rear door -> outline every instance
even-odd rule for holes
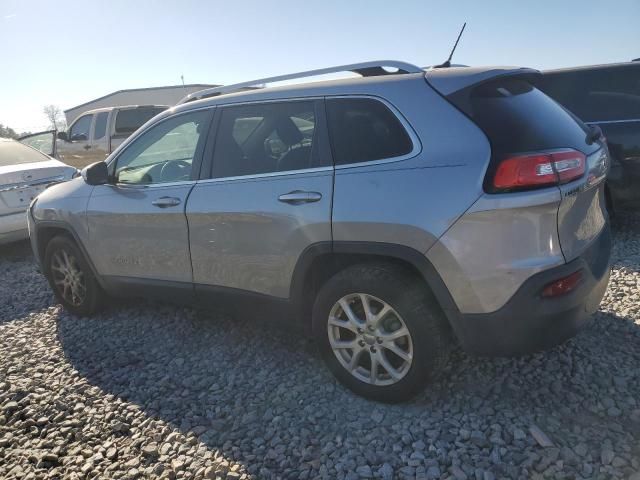
[[[219,107],[216,120],[215,137],[205,157],[211,161],[208,178],[198,182],[190,196],[186,211],[189,225],[192,264],[196,291],[203,293],[221,287],[254,292],[282,298],[289,298],[293,270],[302,252],[311,244],[331,241],[331,210],[333,187],[333,169],[327,142],[322,99]]]

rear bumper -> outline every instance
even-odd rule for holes
[[[19,240],[26,239],[28,236],[26,214],[23,210],[12,214],[0,216],[0,243],[7,243]]]
[[[460,314],[453,322],[454,329],[463,348],[471,353],[494,356],[509,356],[530,353],[557,345],[574,336],[598,308],[606,290],[610,272],[611,232],[608,222],[600,235],[582,255],[567,264],[544,271],[529,278],[503,307],[495,312],[484,314]],[[544,298],[540,295],[544,287],[554,281],[583,269],[583,279],[577,288],[569,293],[555,298]]]

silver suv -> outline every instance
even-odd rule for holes
[[[386,402],[407,399],[443,366],[453,339],[473,353],[509,356],[549,347],[571,337],[598,306],[608,283],[611,240],[602,192],[609,157],[603,139],[533,86],[538,71],[514,68],[442,68],[426,70],[405,63],[388,61],[350,65],[205,90],[153,118],[102,162],[84,168],[82,177],[46,190],[30,205],[29,222],[33,250],[59,301],[73,314],[92,315],[107,296],[135,295],[227,305],[241,312],[292,318],[312,333],[329,368],[343,384],[359,394]],[[248,90],[252,85],[348,70],[364,77]]]

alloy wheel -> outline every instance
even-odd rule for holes
[[[410,332],[400,315],[386,302],[371,295],[360,293],[345,295],[335,303],[330,312],[328,320],[328,335],[330,346],[341,365],[355,377],[366,383],[378,386],[391,385],[401,380],[410,370],[413,360],[413,344]]]
[[[71,253],[62,248],[54,253],[51,259],[51,273],[53,282],[60,295],[71,305],[78,306],[84,302],[86,295],[86,282],[84,274],[79,266],[77,258]]]

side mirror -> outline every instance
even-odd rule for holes
[[[66,131],[61,131],[57,132],[57,139],[63,140],[64,141],[68,141],[68,139]]]
[[[109,177],[108,168],[106,162],[97,162],[92,164],[91,164],[81,170],[81,174],[85,182],[89,185],[102,185],[108,183]]]

